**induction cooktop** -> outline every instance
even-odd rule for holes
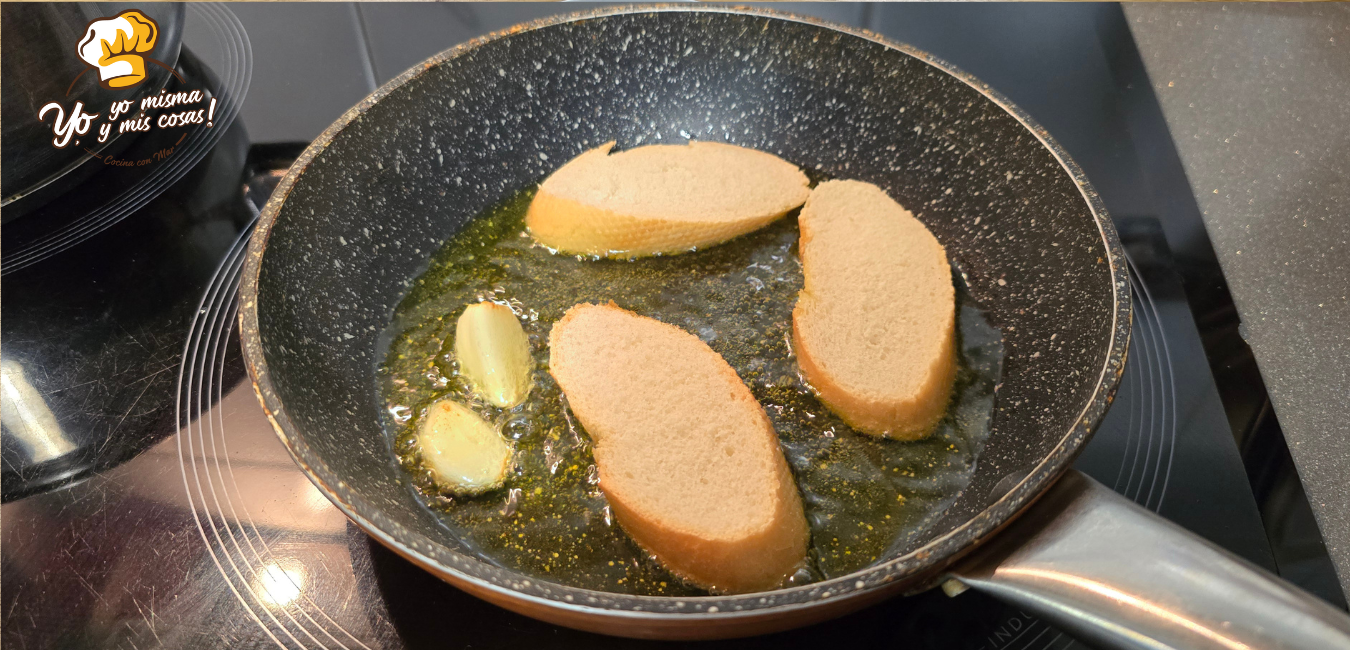
[[[193,167],[140,205],[70,244],[7,271],[2,278],[4,429],[0,642],[9,647],[560,648],[630,647],[663,645],[573,631],[512,614],[460,592],[383,548],[350,523],[303,475],[275,435],[245,375],[237,335],[238,284],[243,251],[263,203],[305,143],[251,143],[243,122],[235,121]],[[1159,217],[1125,210],[1115,220],[1129,259],[1135,307],[1131,351],[1114,405],[1076,467],[1140,504],[1266,568],[1277,568],[1202,341],[1182,272]],[[858,648],[1063,649],[1080,643],[1033,616],[971,591],[953,598],[936,591],[893,599],[843,618],[791,632],[704,645],[711,647],[815,648],[841,641]],[[243,46],[214,73],[222,91],[242,95],[251,62],[243,32],[225,7],[204,6],[223,38]],[[13,241],[5,225],[6,258]]]

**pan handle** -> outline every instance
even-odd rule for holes
[[[942,587],[951,596],[972,587],[1039,615],[1088,642],[1108,647],[1147,649],[1246,650],[1269,649],[1350,650],[1350,617],[1319,599],[1146,510],[1081,473],[1071,470],[1004,530],[960,562]]]

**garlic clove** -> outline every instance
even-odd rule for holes
[[[454,350],[461,371],[481,398],[498,407],[510,408],[522,403],[531,389],[533,364],[527,336],[513,312],[507,307],[493,302],[481,302],[467,307],[457,322]]]
[[[461,495],[474,495],[500,487],[512,465],[513,447],[491,425],[465,406],[450,399],[442,399],[429,407],[418,429],[417,440],[425,466],[430,469],[437,484],[442,488]]]

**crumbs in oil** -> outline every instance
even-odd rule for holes
[[[378,376],[397,453],[420,497],[463,544],[487,561],[526,574],[582,588],[634,594],[678,596],[704,593],[668,573],[625,535],[614,520],[599,489],[589,439],[567,409],[560,390],[547,371],[549,329],[573,304],[614,300],[621,307],[680,327],[694,334],[723,356],[752,390],[773,423],[800,490],[811,531],[809,566],[791,579],[797,584],[848,574],[914,542],[969,482],[977,454],[987,436],[1002,354],[1001,340],[957,280],[958,324],[962,359],[949,412],[930,438],[914,442],[882,440],[854,432],[812,395],[800,378],[790,351],[791,313],[803,281],[796,250],[797,224],[792,215],[756,232],[704,251],[634,260],[601,260],[556,254],[534,244],[524,229],[524,213],[534,193],[529,189],[477,217],[443,246],[397,308],[390,332],[392,343]],[[516,467],[502,489],[471,499],[439,494],[417,459],[412,438],[426,406],[447,395],[461,400],[498,427],[517,447]],[[533,389],[524,404],[505,411],[475,399],[457,371],[452,351],[455,322],[466,305],[487,299],[512,306],[528,335],[535,364]]]

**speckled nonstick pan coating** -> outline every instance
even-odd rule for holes
[[[797,626],[837,615],[893,593],[928,588],[944,566],[997,530],[1065,471],[1105,412],[1123,367],[1131,316],[1126,269],[1115,231],[1085,176],[1041,127],[985,84],[926,54],[872,34],[775,12],[680,6],[603,10],[526,24],[446,50],[391,81],[344,115],[304,152],[267,204],[248,251],[242,289],[241,331],[247,364],[272,423],[304,472],[350,517],[379,541],[446,580],[502,606],[564,625],[621,635],[679,638],[731,637]],[[621,148],[691,138],[750,146],[831,175],[878,183],[933,230],[1006,341],[992,431],[971,483],[926,535],[873,566],[846,577],[769,593],[682,599],[618,595],[530,579],[474,558],[415,500],[389,450],[374,373],[388,343],[379,338],[399,300],[441,243],[487,206],[539,180],[572,156],[614,138]]]

